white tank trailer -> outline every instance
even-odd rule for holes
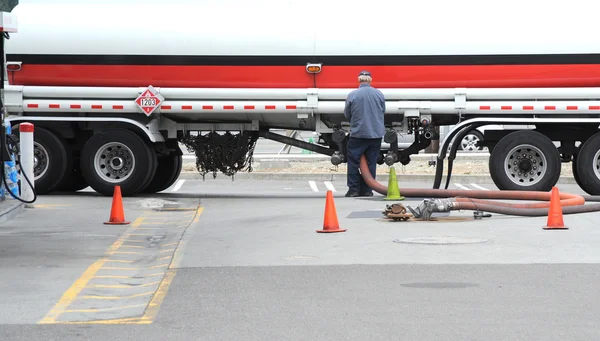
[[[122,0],[52,2],[22,0],[12,13],[18,20],[18,31],[6,39],[5,104],[16,137],[20,121],[35,123],[35,186],[38,194],[91,187],[102,195],[112,195],[114,186],[119,184],[124,196],[165,190],[178,178],[182,164],[180,142],[195,150],[200,172],[232,174],[248,170],[255,142],[259,136],[331,156],[332,164],[344,163],[348,128],[343,113],[347,93],[357,88],[357,75],[362,69],[372,72],[374,86],[382,90],[386,98],[386,137],[379,164],[410,163],[410,157],[440,138],[435,127],[454,126],[440,143],[435,188],[440,188],[445,158],[453,160],[461,137],[483,125],[523,126],[527,128],[485,130],[483,144],[490,149],[489,173],[498,188],[509,190],[550,190],[560,177],[561,162],[571,162],[576,180],[587,193],[600,195],[600,37],[597,33],[596,16],[582,0],[555,7],[546,2],[508,0],[497,4],[460,0],[448,2],[372,0],[367,2],[257,0],[184,1]],[[274,133],[270,129],[306,130],[320,134],[314,145]],[[398,134],[414,134],[414,144],[405,150],[397,147]]]

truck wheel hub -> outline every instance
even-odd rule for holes
[[[514,147],[507,155],[505,159],[505,171],[508,178],[513,182],[520,185],[527,186],[534,185],[543,179],[546,173],[546,159],[544,154],[536,146],[525,144]]]
[[[525,172],[529,172],[532,168],[532,164],[530,160],[523,160],[519,163],[519,167],[521,171]]]
[[[126,145],[116,142],[110,142],[99,148],[95,156],[95,169],[100,178],[106,182],[115,183],[121,182],[127,179],[130,175],[135,166],[135,158],[131,150]]]

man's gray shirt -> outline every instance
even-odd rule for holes
[[[385,133],[384,119],[385,107],[385,99],[383,93],[367,84],[361,84],[358,89],[351,92],[346,100],[344,114],[346,118],[350,123],[350,136],[357,138],[382,138]]]

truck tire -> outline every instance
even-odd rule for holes
[[[130,196],[140,192],[153,176],[156,169],[156,154],[142,138],[131,131],[123,129],[112,129],[94,135],[87,141],[82,150],[81,165],[82,173],[89,186],[102,195],[113,196],[115,186],[120,186],[122,196]]]
[[[573,171],[578,183],[582,190],[591,195],[600,195],[600,133],[597,133],[582,144],[576,158],[574,158]]]
[[[72,171],[72,164],[71,151],[66,142],[50,131],[41,127],[35,127],[34,132],[34,190],[37,195],[44,195],[52,192],[61,186],[64,181],[69,178]],[[30,185],[23,178],[20,185],[21,187]],[[17,126],[13,131],[14,135],[19,136],[19,130]]]
[[[140,192],[144,193],[158,193],[170,187],[178,178],[182,169],[182,156],[173,153],[166,157],[159,158],[156,172],[153,178],[146,188]]]
[[[572,158],[572,163],[571,161],[573,176],[575,181],[578,186],[583,189],[583,185],[582,185],[580,177],[578,173],[577,165],[578,163],[577,154],[574,154]]]
[[[71,174],[63,183],[57,190],[64,192],[75,192],[87,188],[88,184],[84,177],[80,166],[80,162],[79,158],[73,159],[73,170]]]
[[[538,132],[532,131],[517,131],[506,135],[496,145],[490,155],[489,164],[489,169],[491,177],[496,186],[501,190],[550,191],[559,179],[561,170],[561,162],[559,152],[550,139]]]

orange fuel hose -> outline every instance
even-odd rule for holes
[[[476,207],[489,207],[493,206],[498,207],[518,209],[543,209],[548,208],[551,195],[551,192],[533,191],[511,191],[489,190],[461,190],[433,189],[401,188],[401,194],[406,197],[419,197],[446,198],[455,197],[456,202],[464,209],[477,209]],[[374,179],[368,169],[368,165],[364,154],[360,161],[360,172],[367,185],[375,191],[383,195],[387,195],[387,186],[381,184]],[[568,193],[559,193],[562,207],[585,205],[585,199],[579,195]],[[527,200],[542,201],[537,203],[504,203],[481,199]]]

